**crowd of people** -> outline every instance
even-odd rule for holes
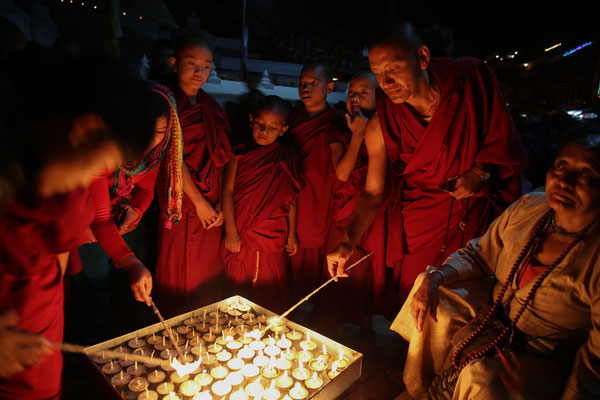
[[[367,41],[370,70],[358,71],[349,82],[345,116],[326,103],[333,88],[332,73],[325,63],[304,64],[298,83],[299,104],[294,108],[277,96],[258,97],[249,114],[231,124],[247,128],[232,134],[228,115],[202,87],[209,77],[214,55],[210,44],[200,35],[184,35],[167,55],[170,61],[151,75],[161,82],[145,82],[130,76],[127,70],[107,57],[75,56],[32,45],[13,52],[1,65],[2,100],[0,193],[0,398],[52,399],[61,397],[62,356],[58,348],[64,333],[64,297],[69,295],[68,277],[76,273],[101,287],[115,268],[126,272],[133,298],[149,306],[153,300],[168,318],[237,294],[279,313],[332,276],[339,282],[314,300],[313,322],[330,330],[347,322],[368,328],[372,313],[384,313],[409,344],[403,382],[414,398],[508,398],[512,396],[566,398],[597,398],[600,388],[598,259],[600,202],[600,142],[596,136],[584,134],[564,146],[546,176],[546,193],[521,194],[520,174],[529,162],[495,77],[486,64],[473,58],[433,58],[410,22],[382,23]],[[142,221],[155,233],[156,266],[148,269],[127,243]],[[344,268],[372,251],[373,256],[348,274]],[[149,209],[154,198],[158,204],[156,216]]]

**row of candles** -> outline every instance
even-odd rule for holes
[[[203,315],[186,319],[183,324],[174,330],[175,341],[182,347],[183,355],[175,358],[176,354],[164,330],[163,335],[153,334],[145,339],[130,339],[128,343],[135,354],[153,357],[156,351],[160,352],[160,358],[165,360],[158,369],[151,369],[153,365],[142,365],[138,362],[109,360],[101,354],[93,359],[102,365],[102,371],[110,377],[111,382],[127,396],[143,400],[156,400],[160,399],[173,400],[189,399],[194,400],[224,399],[227,395],[233,400],[261,398],[267,400],[301,400],[309,397],[309,391],[317,391],[325,384],[324,379],[333,380],[349,363],[340,347],[338,357],[333,357],[324,344],[315,357],[312,352],[318,347],[307,332],[305,341],[303,333],[295,330],[290,331],[283,323],[268,327],[275,335],[260,340],[262,325],[269,321],[265,315],[257,317],[251,313],[250,307],[242,303],[236,303],[207,314],[206,309]],[[298,351],[294,349],[294,343],[299,343]],[[125,386],[130,390],[129,395],[124,391]],[[146,345],[154,346],[152,351]],[[166,381],[168,373],[171,381]],[[127,367],[125,373],[121,367]]]

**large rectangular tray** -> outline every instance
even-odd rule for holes
[[[323,343],[329,348],[342,349],[345,357],[348,361],[348,366],[336,377],[322,386],[321,389],[309,395],[308,399],[321,400],[329,400],[337,398],[361,376],[363,355],[327,337],[291,321],[287,322],[287,327],[305,333],[310,331],[311,339],[318,344],[318,349]],[[163,330],[163,325],[159,322],[138,330],[86,348],[86,357],[93,374],[101,381],[111,399],[122,399],[121,395],[96,365],[89,354],[115,348],[122,344],[126,343],[131,339],[144,337]],[[169,327],[174,326],[191,317],[201,316],[206,311],[208,312],[219,309],[224,306],[238,302],[248,304],[259,314],[264,314],[269,317],[278,315],[269,310],[240,296],[234,296],[212,304],[174,317],[165,321]]]

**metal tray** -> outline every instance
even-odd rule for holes
[[[328,348],[342,349],[345,357],[348,361],[348,366],[344,369],[332,380],[326,379],[324,384],[318,391],[310,391],[307,399],[324,400],[335,399],[357,380],[361,375],[363,355],[314,331],[288,320],[287,325],[290,330],[295,329],[305,334],[310,331],[311,340],[317,343],[318,350],[324,343]],[[165,328],[160,322],[141,329],[89,347],[85,348],[88,365],[95,375],[101,381],[111,399],[124,399],[106,376],[102,373],[101,369],[92,359],[90,353],[111,349],[126,343],[131,339],[145,337],[161,331]],[[165,321],[169,328],[178,324],[191,317],[201,316],[205,311],[209,312],[220,309],[221,307],[239,302],[248,304],[258,315],[264,314],[269,317],[278,315],[240,296],[234,296],[212,304],[177,316]]]

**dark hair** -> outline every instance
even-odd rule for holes
[[[374,47],[381,45],[386,45],[403,46],[407,50],[415,53],[424,44],[419,33],[415,26],[409,22],[404,20],[397,20],[395,21],[388,21],[384,22],[377,27],[369,37],[367,41],[367,47],[369,51]]]
[[[205,48],[213,52],[213,48],[211,44],[202,36],[198,34],[186,34],[178,39],[175,46],[174,51],[175,57],[179,57],[181,52],[186,49],[192,47],[198,47]]]
[[[160,117],[165,117],[168,119],[170,116],[170,106],[167,100],[162,94],[152,91],[150,106],[151,109],[150,114],[155,115],[157,119]]]
[[[311,62],[304,65],[301,71],[301,73],[302,73],[308,70],[313,70],[322,69],[323,72],[325,76],[325,80],[327,84],[333,81],[333,76],[330,68],[328,64],[318,61],[314,61],[316,62]]]
[[[282,114],[287,122],[291,112],[291,108],[288,102],[278,96],[274,95],[270,95],[264,97],[258,101],[253,110],[252,115],[257,116],[259,112],[267,110],[272,110]]]

